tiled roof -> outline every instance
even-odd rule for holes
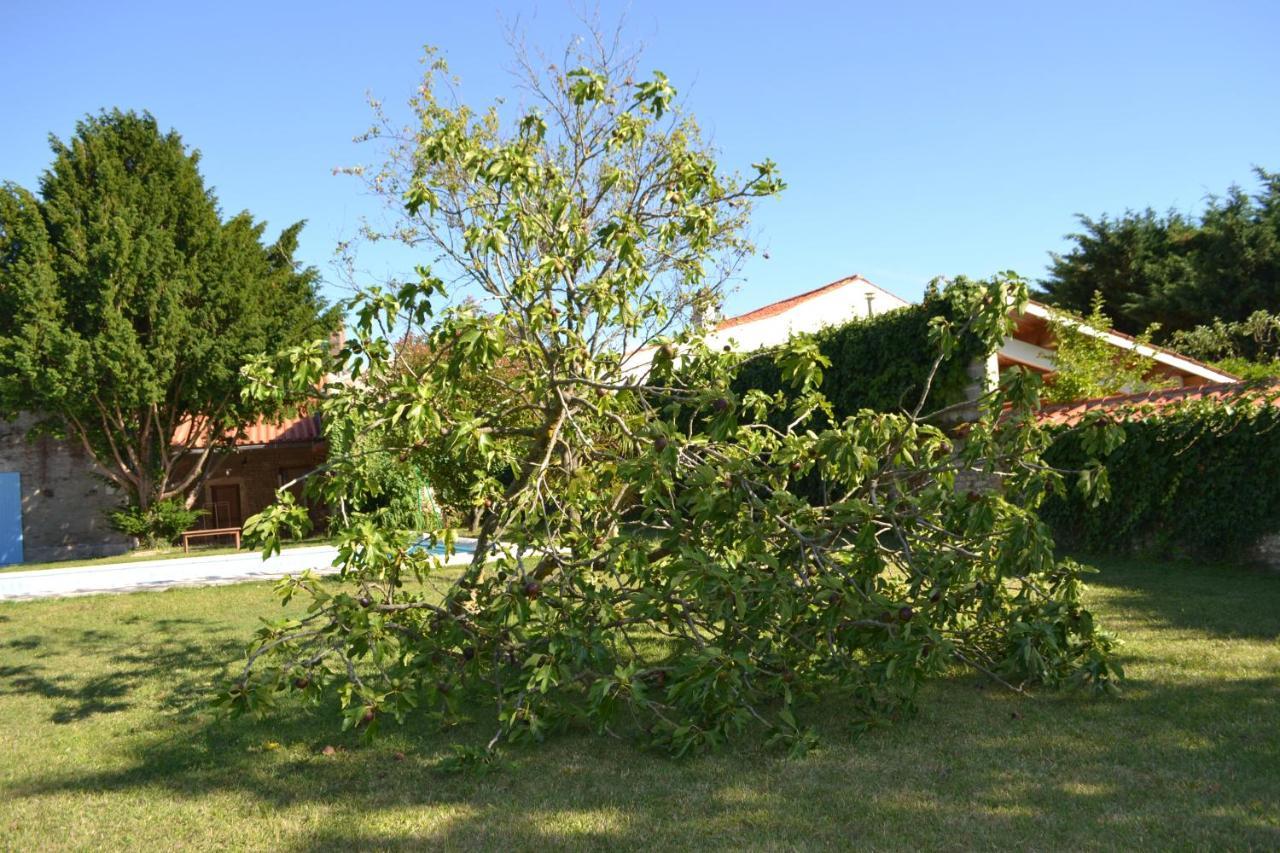
[[[821,287],[762,307],[747,313],[723,320],[717,324],[716,329],[723,330],[764,319],[783,313],[811,299],[855,283],[880,289],[857,273]]]
[[[292,418],[286,418],[280,421],[260,420],[245,427],[235,441],[236,447],[254,447],[312,443],[324,439],[319,414],[300,414]],[[190,424],[182,424],[175,433],[174,444],[184,444],[189,437]],[[202,443],[198,438],[195,445],[201,447]]]
[[[259,421],[246,427],[243,436],[237,438],[236,446],[286,444],[315,442],[323,438],[319,413],[311,415],[302,415],[276,423]]]
[[[1179,352],[1152,343],[1148,343],[1143,345],[1159,353],[1191,363],[1205,370],[1226,376],[1233,376],[1225,371]],[[1112,328],[1108,328],[1099,330],[1128,341],[1137,345],[1136,337]],[[1028,304],[1037,306],[1048,312],[1061,311],[1052,305],[1034,300],[1028,300]]]
[[[1070,426],[1078,423],[1088,414],[1094,412],[1106,412],[1122,418],[1141,418],[1167,408],[1192,401],[1209,399],[1221,401],[1244,398],[1264,400],[1272,405],[1280,406],[1280,381],[1266,383],[1218,383],[1129,394],[1116,395],[1043,407],[1037,415],[1037,419],[1041,424]]]

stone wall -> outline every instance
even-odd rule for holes
[[[20,473],[24,561],[35,562],[114,555],[126,552],[132,545],[130,538],[111,529],[104,514],[121,503],[121,497],[111,486],[94,474],[91,461],[80,446],[45,438],[28,443],[24,436],[35,420],[26,414],[13,421],[0,423],[0,471]]]

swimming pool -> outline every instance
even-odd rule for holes
[[[438,541],[433,545],[428,544],[428,538],[424,537],[408,549],[412,552],[425,552],[437,556],[445,556],[445,546],[443,541]],[[454,541],[454,554],[474,554],[476,543],[474,539],[460,538]]]

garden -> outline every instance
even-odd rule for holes
[[[293,261],[301,223],[264,245],[264,226],[245,213],[225,221],[190,149],[147,114],[104,112],[81,123],[35,194],[8,183],[0,195],[0,289],[14,308],[0,318],[0,409],[42,413],[29,437],[72,441],[125,502],[108,517],[120,532],[161,549],[199,519],[198,492],[251,443],[247,425],[304,416],[322,425],[314,466],[280,466],[242,531],[264,558],[317,535],[332,545],[332,573],[300,572],[276,582],[0,603],[0,834],[6,847],[462,848],[1149,847],[1280,847],[1280,618],[1275,570],[1252,563],[1280,511],[1275,319],[1243,301],[1213,325],[1187,315],[1172,333],[1221,364],[1255,363],[1257,383],[1169,408],[1110,404],[1067,424],[1045,424],[1043,403],[1169,389],[1149,359],[1167,304],[1098,286],[1077,319],[1080,254],[1056,258],[1055,372],[997,364],[1033,292],[1015,273],[932,280],[919,303],[747,351],[708,341],[724,296],[753,252],[751,210],[787,188],[773,160],[726,169],[668,78],[598,40],[571,45],[566,67],[538,65],[517,47],[520,101],[476,109],[462,103],[447,61],[429,48],[406,128],[377,103],[367,142],[382,165],[345,169],[386,207],[388,227],[361,236],[416,252],[412,276],[359,282],[334,306],[320,297],[318,272]],[[1135,310],[1131,357],[1083,328],[1106,327],[1108,309]],[[85,272],[77,254],[92,241],[108,275]],[[139,171],[175,181],[172,203]],[[1221,209],[1213,201],[1200,227],[1208,235]],[[1186,276],[1213,265],[1183,257]],[[1233,196],[1244,221],[1255,203]]]
[[[867,847],[969,849],[976,847],[1165,848],[1273,848],[1280,837],[1280,613],[1274,605],[1275,574],[1223,564],[1096,560],[1087,602],[1125,641],[1119,653],[1128,677],[1121,696],[1101,699],[1049,691],[1019,697],[972,673],[956,671],[927,685],[915,718],[863,732],[851,731],[839,702],[815,705],[801,713],[821,734],[821,746],[800,760],[754,742],[679,760],[581,729],[504,751],[499,765],[479,771],[458,766],[457,743],[481,749],[491,735],[492,708],[468,708],[453,725],[390,727],[374,742],[335,729],[336,703],[313,708],[291,701],[257,722],[228,721],[211,711],[207,700],[262,615],[275,616],[270,586],[262,584],[0,605],[0,833],[11,848],[224,847],[251,849],[398,849],[437,845],[476,849],[540,846],[564,849]]]

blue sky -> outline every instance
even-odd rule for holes
[[[712,3],[687,1],[599,5],[604,21],[626,12],[628,37],[647,46],[644,65],[666,71],[721,150],[724,164],[739,168],[768,155],[778,162],[791,187],[759,209],[754,225],[771,258],[752,260],[726,307],[731,314],[858,272],[907,298],[915,298],[929,277],[1013,269],[1035,279],[1075,225],[1074,214],[1118,213],[1128,207],[1197,210],[1208,193],[1251,182],[1251,166],[1280,169],[1280,49],[1280,3]],[[393,106],[402,104],[420,76],[421,45],[437,44],[463,79],[463,98],[476,105],[511,91],[504,28],[518,17],[530,41],[556,49],[579,27],[575,5],[478,2],[136,4],[11,2],[5,10],[0,55],[0,178],[33,186],[50,159],[46,135],[69,136],[78,116],[109,106],[149,110],[202,152],[204,173],[228,214],[246,208],[276,228],[307,218],[301,256],[327,274],[336,241],[350,237],[373,203],[354,179],[332,176],[332,168],[369,159],[350,139],[368,125],[367,90]],[[372,273],[392,272],[402,258],[390,254],[363,257]]]

